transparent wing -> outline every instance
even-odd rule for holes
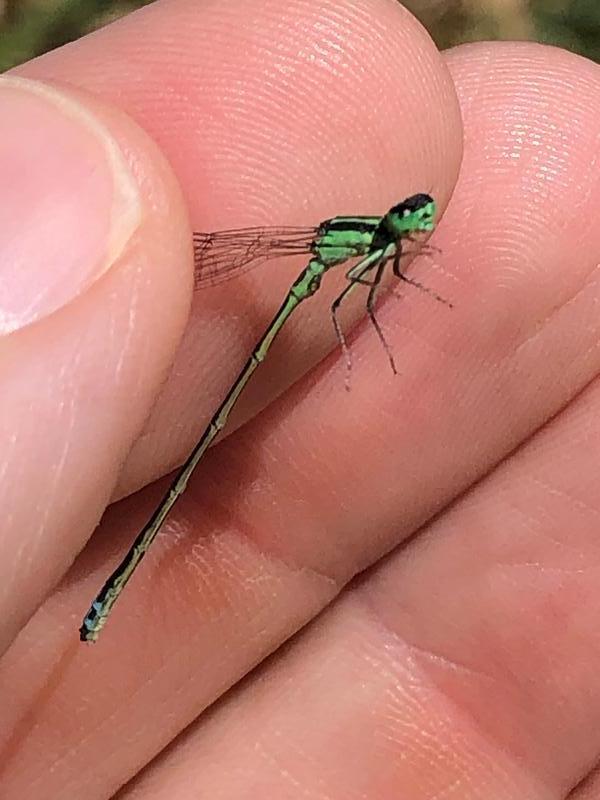
[[[242,273],[268,259],[279,257],[309,253],[318,233],[317,227],[282,227],[276,228],[256,227],[220,231],[209,233],[194,233],[195,288],[218,284]]]

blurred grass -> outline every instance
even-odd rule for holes
[[[465,42],[487,39],[517,39],[538,41],[562,46],[596,61],[600,60],[600,0],[404,0],[404,4],[422,21],[440,47],[445,48]],[[0,0],[0,72],[79,37],[149,2],[150,0]]]

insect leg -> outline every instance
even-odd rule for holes
[[[334,301],[331,307],[332,322],[346,362],[346,371],[345,386],[348,391],[350,387],[349,377],[352,369],[352,362],[350,353],[343,330],[338,318],[338,312],[342,302],[358,285],[367,285],[373,288],[373,281],[369,281],[363,276],[377,266],[379,272],[380,261],[384,260],[382,251],[378,251],[367,256],[355,266],[347,272],[346,276],[349,282],[345,288]]]
[[[428,294],[438,301],[450,307],[453,307],[451,303],[431,289],[417,280],[410,278],[400,270],[400,259],[402,255],[402,251],[397,251],[394,257],[393,270],[394,275],[404,282],[413,286]]]
[[[370,288],[366,304],[367,312],[382,345],[388,357],[393,374],[398,374],[391,349],[385,337],[374,312],[374,308],[377,290],[379,286],[387,260],[383,258],[377,268],[376,273]]]

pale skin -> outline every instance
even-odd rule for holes
[[[415,21],[394,2],[320,3],[246,2],[239,4],[157,3],[96,35],[20,68],[19,74],[73,88],[135,162],[143,199],[139,229],[116,266],[85,293],[52,315],[0,340],[3,368],[1,408],[3,522],[0,545],[0,639],[6,652],[0,664],[0,783],[3,799],[107,798],[129,781],[119,800],[209,798],[516,798],[599,798],[592,770],[600,757],[600,454],[600,286],[599,68],[566,52],[530,45],[477,45],[438,56]],[[311,224],[334,213],[378,213],[412,191],[431,191],[444,209],[455,186],[463,147],[461,178],[433,241],[442,254],[414,264],[414,275],[454,302],[452,310],[410,289],[379,304],[379,317],[400,373],[395,377],[372,327],[363,322],[350,338],[353,361],[351,393],[344,387],[345,361],[335,347],[327,308],[338,287],[333,276],[277,344],[239,408],[229,435],[210,452],[165,531],[132,581],[97,645],[80,645],[76,629],[96,589],[143,522],[165,484],[139,491],[184,457],[298,268],[272,264],[262,271],[196,296],[191,313],[191,230],[224,227],[233,212],[240,224]],[[237,685],[245,674],[329,604],[330,608],[280,653]],[[108,499],[132,494],[109,511],[81,556]],[[360,113],[363,95],[385,106],[385,113]],[[322,115],[309,114],[336,94],[336,107]],[[346,325],[363,314],[359,303],[345,314]],[[348,587],[349,580],[373,563],[377,566]],[[42,506],[31,501],[32,489],[48,498]],[[201,712],[234,686],[209,715]]]

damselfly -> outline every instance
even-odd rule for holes
[[[243,368],[215,412],[202,436],[177,474],[168,491],[134,542],[121,563],[108,579],[92,604],[80,628],[81,641],[95,641],[113,606],[158,533],[165,519],[185,489],[191,475],[211,443],[222,429],[252,374],[265,358],[275,338],[297,306],[319,289],[323,275],[333,267],[355,259],[360,259],[346,273],[347,285],[331,306],[331,314],[337,336],[348,361],[348,349],[337,314],[341,303],[358,285],[368,287],[366,310],[395,370],[394,362],[374,312],[375,297],[387,263],[391,261],[394,275],[399,279],[428,291],[422,284],[406,276],[400,268],[404,242],[423,232],[432,231],[435,225],[436,204],[429,194],[416,194],[393,206],[384,216],[340,216],[329,219],[312,228],[251,228],[194,234],[195,264],[199,284],[205,282],[216,283],[267,259],[297,254],[310,254],[309,263],[293,283],[279,310],[257,343]]]

